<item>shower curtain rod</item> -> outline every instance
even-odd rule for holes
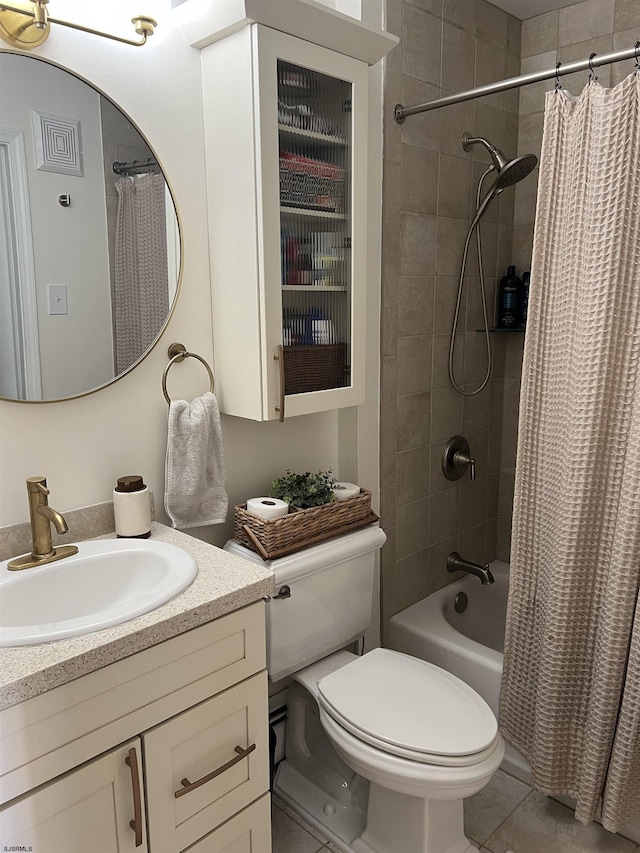
[[[403,123],[406,117],[439,108],[503,91],[585,70],[592,70],[597,67],[629,59],[640,59],[640,41],[632,48],[601,55],[593,54],[588,60],[580,60],[565,64],[559,63],[555,68],[543,71],[533,72],[482,86],[422,104],[406,107],[401,104],[397,104],[394,109],[394,118],[397,123]]]

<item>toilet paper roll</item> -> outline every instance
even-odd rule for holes
[[[347,482],[338,482],[333,487],[333,494],[338,501],[344,500],[351,498],[360,494],[360,489],[359,485]]]
[[[281,517],[288,514],[289,510],[289,506],[286,502],[279,499],[268,497],[258,497],[247,500],[247,511],[250,513],[267,520]]]

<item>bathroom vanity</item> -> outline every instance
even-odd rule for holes
[[[151,537],[175,543],[195,556],[200,572],[192,585],[166,605],[130,621],[96,633],[42,645],[0,650],[0,803],[0,844],[46,853],[147,851],[159,853],[238,851],[270,853],[270,831],[267,684],[263,596],[273,591],[273,573],[192,538],[154,523]]]

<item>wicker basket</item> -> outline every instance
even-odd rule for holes
[[[371,510],[371,492],[362,488],[359,495],[354,497],[306,509],[291,508],[289,514],[280,518],[267,520],[247,512],[246,504],[234,506],[234,538],[242,544],[261,555],[264,560],[275,559],[301,550],[326,540],[365,526],[379,520],[379,516]]]
[[[284,362],[285,394],[289,395],[344,387],[347,383],[346,358],[346,343],[322,345],[303,345],[287,346],[283,348]]]

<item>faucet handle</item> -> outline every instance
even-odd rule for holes
[[[27,490],[31,493],[40,493],[46,496],[50,494],[50,490],[46,486],[46,477],[42,476],[27,477]]]
[[[469,466],[471,480],[476,480],[476,462],[475,458],[471,456],[469,445],[466,439],[462,436],[457,435],[452,437],[444,447],[441,463],[442,472],[447,479],[452,480],[459,479]]]

